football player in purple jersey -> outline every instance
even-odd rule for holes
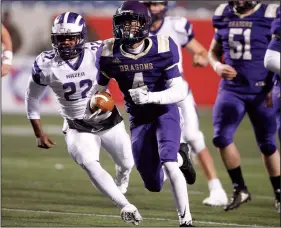
[[[198,158],[201,167],[208,181],[208,185],[210,193],[208,197],[203,200],[203,205],[214,206],[225,206],[228,202],[227,196],[217,175],[212,156],[205,142],[204,135],[200,128],[198,113],[196,109],[196,104],[190,87],[188,89],[188,94],[186,98],[177,104],[180,109],[180,113],[183,121],[181,133],[182,142],[186,142],[190,145],[193,156]],[[194,67],[206,67],[208,64],[208,52],[197,40],[193,30],[193,26],[185,17],[173,16],[167,16],[166,14],[168,10],[168,1],[146,1],[145,3],[149,9],[152,17],[152,25],[150,29],[150,35],[162,35],[169,36],[174,40],[178,47],[180,58],[179,70],[182,76],[184,76],[183,68],[182,51],[184,47],[192,57]]]
[[[186,183],[185,179],[191,178],[194,183],[195,179],[195,171],[191,165],[186,144],[180,144],[181,133],[179,112],[176,103],[184,99],[187,95],[187,87],[181,76],[178,68],[179,58],[178,48],[174,41],[169,37],[159,36],[148,37],[151,24],[151,16],[146,6],[140,2],[134,1],[126,1],[117,9],[116,13],[113,17],[113,31],[115,38],[110,39],[103,41],[103,46],[100,50],[100,58],[97,64],[100,68],[100,72],[97,77],[97,84],[95,90],[104,91],[112,77],[118,82],[119,87],[123,94],[127,111],[130,116],[130,125],[133,155],[136,167],[140,174],[146,188],[152,192],[160,192],[162,188],[165,178],[169,180],[179,218],[180,227],[188,227],[192,226],[192,219],[190,211]]]
[[[277,129],[276,118],[276,114],[280,104],[278,97],[280,90],[276,75],[264,67],[264,56],[271,38],[271,24],[276,15],[278,5],[274,4],[263,4],[258,1],[251,1],[239,0],[221,4],[216,10],[213,17],[213,25],[216,32],[209,51],[209,60],[214,69],[222,78],[219,89],[213,112],[213,120],[214,132],[213,143],[219,149],[223,161],[233,184],[234,192],[229,204],[225,208],[226,211],[231,210],[238,207],[251,199],[251,195],[244,180],[240,164],[240,155],[233,141],[233,138],[237,128],[247,112],[254,129],[256,140],[264,158],[264,162],[268,172],[276,198],[275,206],[278,212],[280,209],[280,154],[277,148],[275,136]]]

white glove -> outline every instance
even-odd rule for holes
[[[149,95],[150,91],[149,93],[147,86],[143,86],[138,88],[132,89],[130,89],[129,92],[132,99],[135,104],[143,104],[152,103],[149,100]]]

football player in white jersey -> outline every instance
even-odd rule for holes
[[[1,70],[1,75],[2,77],[7,75],[9,73],[11,69],[13,56],[12,47],[12,42],[10,34],[4,25],[2,24],[1,34],[2,48],[1,65],[2,65]]]
[[[31,123],[40,148],[49,149],[55,144],[44,132],[40,119],[39,104],[39,99],[48,85],[54,92],[60,105],[60,114],[65,119],[63,130],[69,155],[86,171],[90,178],[92,184],[101,192],[114,202],[121,210],[121,216],[124,221],[130,223],[137,225],[142,219],[136,207],[130,203],[122,193],[122,187],[125,193],[128,185],[129,175],[134,164],[131,148],[131,144],[129,136],[126,132],[124,122],[116,107],[110,112],[104,113],[100,115],[91,115],[87,107],[92,87],[96,80],[96,76],[98,71],[95,65],[96,59],[96,52],[102,41],[90,43],[86,43],[86,25],[84,20],[79,14],[71,12],[65,12],[57,17],[54,21],[51,34],[52,44],[54,50],[42,52],[36,59],[33,65],[32,74],[29,80],[26,96],[26,108],[27,116]],[[117,167],[116,184],[110,174],[101,167],[99,160],[100,146],[102,146],[111,156]]]
[[[199,122],[196,109],[196,105],[191,91],[189,89],[189,93],[186,99],[178,103],[183,120],[182,135],[182,141],[189,143],[193,151],[198,157],[202,168],[208,180],[208,184],[210,192],[210,196],[203,200],[203,204],[211,206],[223,206],[227,204],[227,196],[216,173],[212,156],[205,143],[203,134],[199,128]],[[163,35],[170,36],[176,43],[178,45],[179,53],[181,60],[179,66],[180,71],[183,75],[182,56],[182,47],[186,49],[193,56],[193,67],[206,67],[208,64],[208,55],[206,49],[194,38],[194,34],[192,29],[192,25],[185,17],[174,17],[166,16],[168,1],[150,1],[145,3],[149,9],[153,20],[149,35]]]

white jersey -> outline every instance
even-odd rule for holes
[[[60,109],[59,111],[62,117],[73,120],[74,119],[83,119],[83,117],[90,92],[96,80],[96,76],[98,71],[96,67],[96,56],[98,48],[103,41],[95,41],[97,42],[86,43],[84,51],[81,56],[76,59],[75,62],[71,61],[64,61],[52,51],[42,52],[36,59],[33,65],[32,74],[32,80],[40,86],[37,87],[44,87],[49,86],[54,92],[60,105]],[[28,110],[28,117],[32,119],[33,115],[32,110]],[[29,92],[33,92],[31,90],[26,92],[29,97]],[[31,98],[32,94],[30,94]]]
[[[182,52],[181,48],[186,46],[193,38],[194,36],[192,28],[192,26],[186,18],[182,17],[174,17],[166,16],[163,21],[161,27],[157,30],[153,32],[150,32],[150,36],[156,35],[160,35],[169,36],[174,40],[178,47],[180,59],[179,66],[179,70],[182,74],[183,72],[182,59]]]

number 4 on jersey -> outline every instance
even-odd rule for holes
[[[144,85],[143,73],[141,72],[137,72],[139,73],[135,73],[134,76],[132,87],[132,89],[133,89],[144,86],[145,84]]]

